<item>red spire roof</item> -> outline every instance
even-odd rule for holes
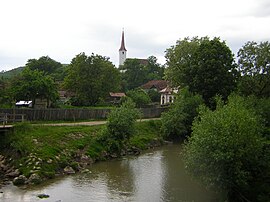
[[[122,31],[122,35],[121,46],[119,50],[120,51],[127,51],[125,47],[124,38],[124,31]]]

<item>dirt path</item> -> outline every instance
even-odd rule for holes
[[[99,125],[103,125],[107,123],[107,121],[90,121],[88,122],[83,122],[67,123],[57,123],[41,124],[34,124],[36,125],[53,126],[90,126]],[[160,120],[160,118],[151,118],[149,119],[138,119],[137,122],[147,121],[154,120]]]

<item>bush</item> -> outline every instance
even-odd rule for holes
[[[152,102],[160,102],[160,94],[157,90],[151,89],[146,93],[149,95],[149,96]]]
[[[183,139],[187,137],[191,132],[191,129],[192,123],[194,119],[198,114],[197,109],[199,105],[203,104],[203,100],[200,95],[195,95],[192,93],[187,90],[189,89],[182,89],[177,97],[177,98],[173,104],[170,108],[168,112],[163,113],[161,117],[162,119],[162,131],[165,138],[172,139]]]
[[[192,128],[193,132],[188,142],[185,146],[185,160],[187,169],[195,176],[198,177],[209,186],[216,186],[226,191],[230,201],[254,201],[258,201],[258,197],[266,189],[262,187],[268,183],[258,183],[265,177],[269,179],[269,151],[265,140],[262,135],[262,126],[260,118],[248,107],[244,99],[238,96],[229,97],[228,105],[222,105],[220,100],[215,111],[211,111],[205,108],[201,108],[199,118],[197,118]],[[257,190],[253,188],[260,186]]]
[[[149,96],[144,90],[140,89],[134,89],[136,90],[131,90],[127,92],[127,96],[131,98],[134,103],[135,103],[137,107],[141,107],[150,103],[151,101],[150,97]]]
[[[116,109],[112,110],[108,117],[108,121],[105,129],[103,132],[103,138],[101,139],[106,139],[108,147],[109,150],[112,151],[119,152],[123,146],[123,142],[127,141],[133,135],[135,131],[134,126],[135,123],[137,118],[139,118],[140,113],[139,112],[135,107],[135,105],[130,99],[126,99],[128,100],[122,104],[119,108],[114,108]]]

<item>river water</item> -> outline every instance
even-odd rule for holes
[[[131,157],[125,157],[119,160],[114,160],[96,163],[89,168],[90,173],[79,174],[63,177],[48,181],[44,184],[32,187],[24,188],[19,188],[12,185],[7,185],[0,190],[0,201],[7,202],[33,202],[37,201],[64,202],[90,202],[94,201],[109,202],[133,201],[138,202],[157,202],[161,201],[184,202],[203,202],[220,201],[220,196],[212,191],[208,190],[194,180],[185,172],[181,154],[181,145],[168,145],[157,149],[148,151],[139,156]],[[48,194],[49,198],[40,199],[36,196],[40,194]]]

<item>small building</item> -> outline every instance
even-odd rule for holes
[[[113,104],[119,104],[121,99],[121,98],[126,96],[125,93],[120,92],[114,93],[115,92],[110,92],[109,95],[109,102]]]
[[[161,90],[160,93],[161,94],[160,99],[161,97],[160,104],[162,105],[166,105],[174,102],[175,98],[175,95],[178,91],[178,89],[169,87],[168,85],[167,87]]]
[[[148,82],[141,86],[142,89],[146,91],[153,90],[157,91],[158,92],[159,92],[168,86],[168,82],[164,80],[152,80]]]
[[[29,107],[29,108],[33,107],[33,105],[32,101],[19,101],[15,103],[15,106],[18,107]]]

